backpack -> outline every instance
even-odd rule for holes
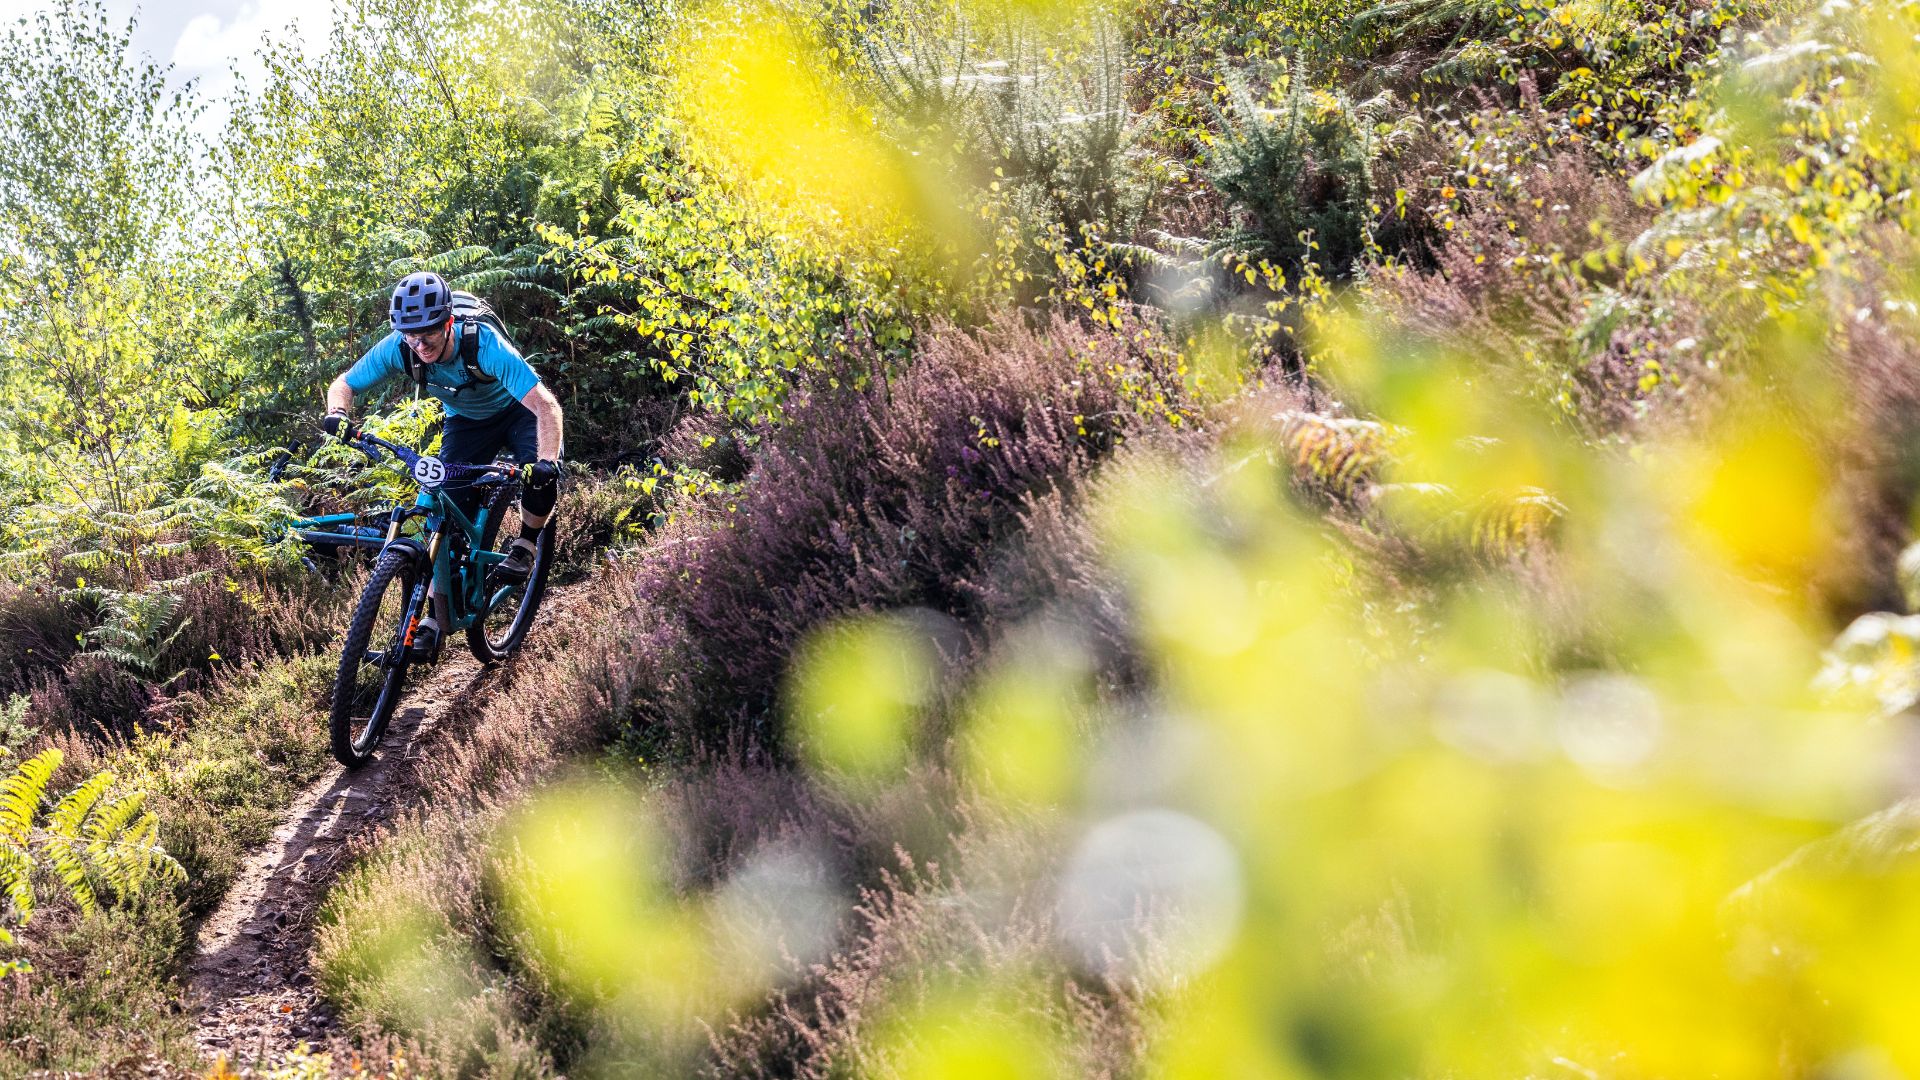
[[[462,323],[459,347],[459,356],[471,382],[484,385],[498,382],[497,378],[482,371],[477,362],[479,339],[475,331],[477,322],[486,324],[511,348],[518,351],[499,316],[487,301],[467,292],[455,290],[449,296],[452,318]],[[416,385],[416,399],[424,392],[426,384],[426,365],[419,362],[413,350],[403,339],[399,342],[405,369]]]

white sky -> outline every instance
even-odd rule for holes
[[[259,63],[252,57],[264,34],[283,40],[297,40],[309,55],[325,47],[333,10],[331,0],[207,0],[192,2],[105,0],[109,18],[122,27],[129,17],[137,17],[133,46],[164,64],[172,64],[175,83],[198,77],[207,113],[200,129],[211,136],[223,128],[230,109],[225,100],[234,85],[233,71],[235,67],[258,86]],[[0,0],[0,22],[11,23],[20,17],[51,6],[43,0]]]

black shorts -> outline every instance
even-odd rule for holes
[[[477,420],[448,413],[444,418],[440,459],[450,463],[485,464],[499,459],[523,465],[537,461],[538,446],[536,417],[524,404],[515,401],[493,417]],[[470,519],[479,511],[481,491],[473,488],[449,488],[455,503]]]
[[[484,464],[498,459],[528,465],[538,460],[537,418],[524,404],[515,401],[493,417],[477,420],[451,414],[445,415],[442,432],[441,460],[457,463]]]

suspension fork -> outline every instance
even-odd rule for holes
[[[434,531],[427,549],[427,563],[430,569],[428,579],[431,584],[430,592],[434,605],[434,618],[441,628],[443,634],[451,632],[453,627],[450,615],[449,594],[453,587],[450,557],[447,552],[448,544],[446,530],[442,528]]]

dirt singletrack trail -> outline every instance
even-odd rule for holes
[[[461,634],[449,635],[440,661],[409,687],[372,761],[354,771],[335,764],[291,802],[267,844],[249,856],[219,906],[201,923],[186,974],[186,1005],[199,1014],[196,1039],[207,1062],[222,1058],[237,1068],[278,1061],[304,1042],[319,1050],[346,1036],[320,998],[309,965],[316,916],[331,887],[357,848],[353,840],[367,837],[414,803],[413,764],[448,739],[456,739],[481,716],[482,704],[511,683],[520,658],[487,669],[472,657]],[[561,633],[594,606],[591,580],[550,585],[522,656],[546,634]]]
[[[224,1056],[234,1064],[274,1059],[302,1042],[327,1043],[335,1025],[319,999],[307,966],[317,909],[346,860],[350,840],[377,827],[409,803],[402,788],[411,761],[436,740],[428,737],[451,718],[466,714],[478,695],[500,680],[501,669],[485,669],[467,652],[463,639],[453,635],[427,677],[410,688],[393,718],[373,761],[351,772],[336,765],[295,799],[267,844],[249,857],[222,902],[201,924],[188,970],[188,1005],[200,1011],[197,1039],[205,1057]]]

